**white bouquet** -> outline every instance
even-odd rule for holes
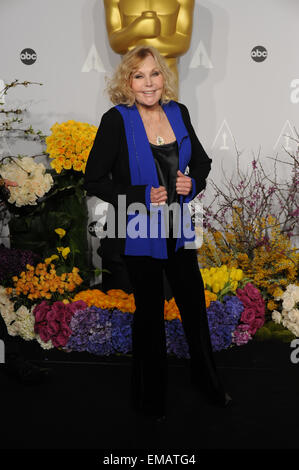
[[[27,205],[37,205],[37,199],[41,197],[50,190],[54,182],[52,176],[48,173],[46,173],[46,167],[41,163],[37,163],[30,157],[21,157],[0,166],[0,173],[1,177],[15,182],[19,185],[17,186],[9,186],[10,195],[8,202],[19,207]]]
[[[281,324],[292,332],[295,336],[299,337],[299,286],[294,284],[289,284],[286,289],[286,290],[280,297],[276,297],[275,300],[279,300],[282,301],[282,312],[275,310],[272,313],[272,320],[277,323]]]

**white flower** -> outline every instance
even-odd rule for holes
[[[291,296],[294,300],[295,303],[299,302],[299,286],[294,284],[289,284],[286,289],[285,295],[291,295]]]
[[[274,322],[279,324],[281,321],[282,317],[280,313],[278,311],[274,310],[272,313],[272,319]]]
[[[35,339],[36,335],[34,331],[35,318],[32,312],[33,308],[32,307],[30,311],[23,305],[16,311],[16,325],[17,331],[19,336],[26,340],[31,340]]]
[[[299,310],[297,309],[293,309],[288,312],[288,317],[290,321],[298,324],[299,326]]]
[[[19,186],[9,188],[10,192],[9,202],[13,204],[14,202],[18,208],[25,205],[37,205],[37,199],[49,191],[53,183],[53,177],[48,173],[46,173],[46,169],[42,163],[37,163],[30,157],[24,157],[3,165],[0,168],[0,173],[3,178],[6,178],[16,182]]]
[[[288,294],[284,299],[282,305],[283,309],[289,311],[294,307],[296,303],[292,295],[293,294]]]
[[[49,349],[54,348],[52,341],[50,339],[48,342],[44,342],[37,333],[36,338],[36,339],[43,349]]]

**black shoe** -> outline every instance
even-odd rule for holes
[[[37,366],[27,361],[21,357],[16,357],[18,358],[8,360],[0,369],[6,376],[16,379],[19,382],[25,385],[30,385],[42,383],[46,378],[50,377],[51,371],[50,369]]]
[[[204,398],[208,403],[214,406],[218,406],[222,408],[228,408],[232,406],[233,405],[233,401],[230,395],[226,392],[218,392],[212,391],[212,390],[205,387],[199,387],[197,383],[196,385],[196,389],[198,390],[200,396]]]
[[[233,401],[231,397],[228,393],[225,392],[223,396],[223,394],[210,397],[211,400],[213,404],[222,408],[228,408],[232,406],[233,402]]]
[[[157,422],[164,422],[166,419],[166,414],[164,409],[148,406],[143,406],[141,411],[143,415],[152,419]]]

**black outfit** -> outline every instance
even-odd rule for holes
[[[152,150],[156,168],[158,176],[159,184],[165,187],[167,191],[167,204],[169,205],[175,202],[179,203],[179,196],[176,191],[176,183],[177,171],[179,168],[179,160],[178,147],[177,140],[168,144],[158,145],[150,144]],[[173,212],[169,210],[169,237],[173,238]]]
[[[145,191],[146,185],[132,185],[130,173],[128,149],[124,124],[122,117],[118,110],[113,106],[103,115],[91,150],[88,159],[85,171],[85,179],[84,186],[88,194],[96,196],[102,200],[110,203],[108,210],[108,217],[113,205],[116,214],[115,219],[115,230],[118,234],[118,220],[117,216],[118,204],[118,194],[125,194],[127,206],[135,202],[146,204],[145,197]],[[189,165],[189,176],[194,178],[196,183],[196,194],[200,193],[206,186],[206,180],[211,168],[211,160],[207,155],[196,135],[192,125],[187,107],[183,103],[178,103],[181,111],[182,117],[191,141],[192,153]],[[110,238],[106,237],[101,242],[101,254],[124,253],[125,243],[125,238]],[[103,228],[106,229],[106,223]]]
[[[225,405],[225,392],[217,374],[210,338],[206,309],[203,280],[199,269],[196,249],[179,248],[175,253],[176,238],[169,237],[167,241],[167,259],[159,259],[148,256],[125,255],[123,251],[119,251],[125,263],[133,289],[136,307],[132,329],[132,348],[133,356],[132,363],[131,388],[132,405],[150,414],[162,415],[165,411],[165,402],[167,387],[167,359],[164,314],[164,302],[165,296],[163,277],[165,273],[172,290],[175,300],[180,312],[183,327],[189,348],[191,381],[200,385],[202,391],[214,397],[221,405]],[[89,193],[95,195],[115,205],[117,194],[126,193],[130,202],[144,199],[145,186],[127,186],[129,179],[128,154],[125,144],[125,137],[121,116],[116,116],[117,110],[110,110],[103,116],[98,137],[91,152],[91,161],[87,165],[85,175],[85,186]],[[175,189],[178,165],[178,146],[176,141],[162,146],[151,145],[160,184],[166,187],[168,194],[168,204],[179,199]],[[210,160],[206,155],[193,130],[187,109],[184,105],[180,105],[185,124],[190,135],[193,153],[199,152],[203,155],[201,164],[191,159],[189,176],[195,177],[197,194],[205,187],[205,180],[210,168]],[[116,146],[116,156],[112,151],[112,162],[106,156],[108,142]],[[115,124],[116,120],[120,124],[119,141],[115,136],[113,142],[108,140],[114,130],[117,135]],[[106,175],[112,168],[112,181]],[[113,240],[111,245],[117,246],[119,240]],[[105,147],[99,147],[100,142]]]

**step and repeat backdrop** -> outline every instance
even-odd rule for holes
[[[192,35],[189,50],[178,59],[179,87],[179,101],[185,103],[189,109],[194,128],[207,153],[213,161],[209,181],[221,186],[236,169],[237,154],[240,154],[240,165],[243,170],[249,169],[258,155],[269,175],[273,172],[273,157],[278,156],[281,161],[288,161],[287,154],[296,152],[296,133],[299,129],[299,30],[298,26],[299,4],[298,0],[225,0],[195,0]],[[19,107],[26,110],[25,118],[33,126],[49,136],[52,124],[73,120],[98,126],[103,113],[112,106],[104,92],[105,78],[111,76],[121,57],[111,49],[108,38],[103,0],[1,0],[0,5],[0,90],[16,79],[44,84],[27,87],[16,87],[0,99],[6,108]],[[0,155],[33,154],[41,150],[36,143],[8,139],[0,135]],[[92,233],[97,198],[88,198],[89,218],[89,244],[94,266],[101,267],[101,259],[97,252],[100,242]],[[277,172],[282,181],[290,177],[290,166],[280,162]],[[2,229],[2,243],[9,246],[9,229],[5,225]],[[213,198],[213,188],[208,182],[206,198]]]

